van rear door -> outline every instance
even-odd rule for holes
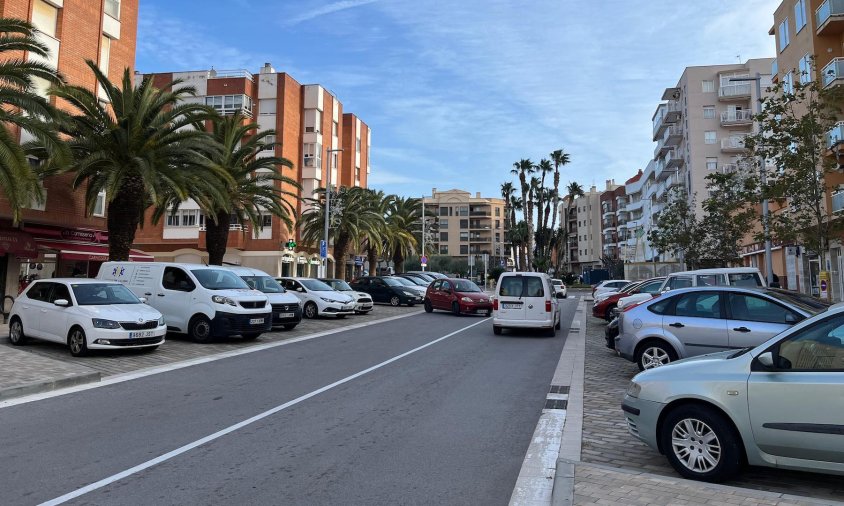
[[[555,299],[552,299],[552,291],[549,285],[542,276],[533,275],[524,277],[524,295],[523,299],[526,305],[525,310],[525,319],[531,321],[542,322],[550,320],[553,324],[554,318],[553,312],[556,308]],[[546,302],[551,302],[551,311],[546,310]]]
[[[526,304],[523,299],[524,279],[523,275],[505,275],[501,277],[498,289],[498,294],[499,306],[498,315],[500,319],[509,320],[525,320],[525,310]]]

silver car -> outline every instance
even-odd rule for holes
[[[757,347],[712,354],[685,360],[637,374],[629,386],[622,405],[629,431],[632,435],[664,454],[677,472],[687,478],[716,482],[729,479],[739,472],[742,464],[844,475],[844,307],[835,307],[806,320]]]
[[[637,305],[626,308],[619,316],[619,333],[615,341],[615,349],[624,358],[636,362],[641,370],[654,368],[679,359],[720,351],[758,345],[800,321],[826,309],[827,305],[811,297],[783,290],[764,288],[744,288],[723,286],[678,289]]]

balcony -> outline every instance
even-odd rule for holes
[[[736,126],[743,126],[741,125],[749,126],[753,124],[753,113],[749,110],[732,110],[728,111],[721,112],[721,125],[725,127]]]
[[[844,83],[844,58],[838,57],[834,59],[822,69],[822,76],[824,88],[828,88],[840,84]]]
[[[831,195],[832,205],[832,212],[834,213],[841,212],[844,208],[844,192],[838,192]]]
[[[776,80],[777,79],[778,71],[778,61],[775,57],[772,62],[771,70],[772,80]]]
[[[653,140],[655,142],[661,138],[665,132],[665,129],[670,125],[678,122],[681,117],[681,113],[679,109],[679,105],[660,104],[653,118]]]
[[[731,136],[721,140],[721,151],[725,153],[742,153],[746,151],[745,142],[745,136]]]
[[[253,76],[251,72],[247,70],[243,69],[236,69],[232,70],[217,70],[209,71],[209,78],[244,78],[253,81]]]
[[[601,217],[605,220],[616,215],[616,212],[611,209],[605,209]]]
[[[751,83],[732,82],[728,79],[733,78],[748,77],[746,76],[723,76],[721,79],[721,85],[719,88],[718,96],[720,101],[730,101],[749,100],[751,97]]]
[[[825,0],[818,8],[815,12],[815,18],[816,34],[827,36],[825,35],[839,34],[844,32],[844,0]]]
[[[830,150],[835,147],[844,142],[844,121],[839,121],[826,135],[827,142],[827,146]]]
[[[666,155],[665,160],[665,169],[673,169],[681,167],[684,165],[684,159],[681,154],[676,151],[677,150],[672,150]],[[655,174],[657,180],[661,180],[667,178],[668,175],[670,175],[670,171],[666,170],[662,170],[659,174]]]

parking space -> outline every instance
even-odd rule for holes
[[[62,361],[66,361],[85,366],[100,373],[103,377],[135,371],[218,354],[263,344],[291,339],[321,332],[340,329],[351,325],[375,321],[396,316],[423,312],[421,306],[407,307],[394,307],[387,305],[377,305],[369,315],[357,315],[339,319],[329,317],[312,320],[304,320],[292,331],[276,331],[264,334],[253,340],[246,340],[236,337],[218,340],[208,344],[200,344],[192,342],[185,336],[169,334],[164,344],[152,353],[135,350],[102,351],[92,352],[90,356],[75,358],[70,356],[67,347],[39,340],[31,340],[24,346],[15,348]],[[3,346],[11,346],[4,334]]]
[[[628,434],[620,404],[630,379],[639,371],[636,365],[621,358],[605,346],[604,333],[606,322],[590,316],[587,323],[585,369],[584,412],[582,440],[582,460],[589,463],[605,465],[638,472],[642,471],[679,479],[665,458]],[[834,476],[763,468],[749,468],[738,479],[726,484],[732,486],[814,498],[821,500],[842,500],[844,496],[844,480]],[[587,313],[591,315],[591,306]]]

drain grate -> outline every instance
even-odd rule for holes
[[[567,407],[567,400],[548,399],[545,404],[544,409],[554,409],[565,410]]]
[[[568,394],[570,386],[552,385],[550,388],[549,393],[564,394]]]

